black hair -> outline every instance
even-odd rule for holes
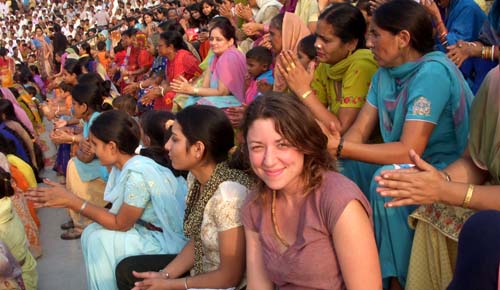
[[[0,57],[4,58],[4,60],[7,55],[7,51],[8,52],[6,48],[4,47],[0,47]]]
[[[85,53],[89,55],[90,57],[91,53],[91,47],[89,43],[85,42],[81,44],[81,49],[85,51]]]
[[[81,75],[82,73],[81,67],[78,62],[78,60],[74,59],[70,58],[72,59],[67,59],[65,63],[63,68],[69,73],[71,74],[75,74],[77,76]]]
[[[315,47],[316,35],[312,34],[310,35],[305,37],[299,42],[298,49],[300,51],[307,55],[307,57],[311,60],[315,59],[317,55],[317,52]]]
[[[40,74],[38,67],[35,65],[30,65],[29,68],[33,73],[33,74],[37,75],[41,75]]]
[[[261,64],[267,65],[271,65],[273,61],[273,56],[271,50],[265,47],[261,46],[257,46],[249,50],[246,54],[246,58],[254,60]]]
[[[100,112],[102,109],[103,97],[102,92],[100,87],[95,85],[78,83],[71,91],[71,93],[73,100],[80,104],[86,104],[88,109],[88,110]]]
[[[102,101],[107,97],[111,96],[111,89],[112,85],[111,81],[107,80],[103,80],[101,76],[97,73],[93,72],[89,73],[83,74],[78,77],[78,84],[88,85],[95,86],[97,89]],[[102,103],[99,110],[104,111],[111,110],[112,106],[107,103]]]
[[[218,11],[217,6],[215,2],[211,0],[204,0],[201,2],[201,14],[205,14],[202,12],[203,8],[203,5],[206,4],[212,7],[212,10],[209,15],[205,15],[206,18],[209,20],[210,20],[216,16],[217,14],[218,16]]]
[[[36,88],[35,88],[32,86],[27,86],[26,88],[25,86],[25,91],[33,97],[37,95],[37,91]]]
[[[164,32],[162,33],[169,32],[176,32],[184,36],[185,32],[184,28],[177,22],[179,21],[171,20],[166,20],[168,21],[164,21],[160,26],[160,29]]]
[[[97,49],[100,51],[104,51],[106,49],[106,45],[105,41],[102,41],[102,40],[98,42],[97,45]]]
[[[333,29],[334,34],[340,38],[343,43],[346,43],[353,40],[357,40],[357,45],[355,49],[366,48],[365,34],[367,29],[365,18],[359,9],[347,3],[334,3],[326,8],[319,17],[318,21],[324,21],[330,25]]]
[[[12,186],[11,181],[12,178],[10,173],[5,170],[1,167],[0,168],[0,198],[8,197],[12,196],[16,193],[15,192]]]
[[[73,87],[73,86],[63,81],[58,84],[58,88],[65,92],[71,92],[71,91]]]
[[[282,30],[284,18],[285,14],[283,13],[279,13],[271,19],[270,24],[273,28],[275,28],[280,31]]]
[[[177,32],[165,32],[161,34],[160,33],[160,38],[164,43],[166,46],[172,45],[176,51],[182,49],[188,50],[188,49],[181,34]]]
[[[372,12],[369,0],[358,0],[355,6],[362,11],[366,11],[366,12],[368,16],[372,16]]]
[[[434,47],[433,28],[431,17],[423,7],[418,3],[414,1],[402,0],[393,0],[382,5],[374,12],[373,19],[374,22],[378,27],[395,35],[403,30],[407,30],[410,35],[410,46],[419,52],[423,54],[433,51]]]
[[[236,32],[234,27],[231,23],[230,20],[225,17],[220,16],[213,19],[210,23],[211,24],[210,33],[211,34],[213,30],[217,28],[220,29],[221,33],[226,40],[230,40],[233,39],[235,47],[237,45],[236,40]]]
[[[219,163],[228,159],[229,150],[234,146],[234,132],[229,120],[223,111],[213,106],[201,105],[187,107],[176,114],[176,120],[180,126],[183,134],[187,139],[189,147],[199,141],[203,143],[205,147],[204,155],[203,157],[213,161]]]
[[[137,32],[138,31],[134,28],[128,28],[128,29],[122,32],[121,35],[124,36],[130,37],[134,36]],[[133,18],[134,20],[136,19],[134,18]]]
[[[135,151],[139,144],[140,140],[140,130],[139,126],[135,120],[125,112],[117,110],[112,110],[100,114],[93,122],[90,128],[92,135],[105,143],[114,142],[120,152],[130,155],[134,155]]]
[[[148,147],[141,149],[140,155],[149,157],[159,164],[170,169],[175,176],[187,176],[187,172],[177,170],[172,167],[170,158],[168,157],[168,153],[164,147],[165,144],[171,136],[171,129],[165,129],[165,123],[169,120],[174,120],[176,116],[172,113],[167,111],[162,111],[150,110],[142,114],[139,121],[144,135],[148,136],[150,143]]]
[[[114,109],[120,110],[123,111],[132,116],[134,116],[136,112],[137,101],[136,100],[132,95],[126,94],[125,95],[121,95],[113,99],[112,104]]]

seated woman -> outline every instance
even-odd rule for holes
[[[298,16],[292,13],[277,14],[271,21],[269,26],[270,38],[273,53],[277,56],[284,52],[290,51],[294,54],[297,54],[298,47],[301,40],[305,37],[311,34],[306,25],[302,22]],[[273,89],[276,91],[283,92],[287,90],[287,83],[281,71],[274,69],[274,75],[275,81]]]
[[[104,206],[108,203],[103,200],[103,195],[106,184],[105,184],[108,174],[106,168],[100,165],[92,148],[89,138],[91,125],[101,112],[103,99],[106,90],[102,81],[98,84],[79,84],[74,86],[71,93],[73,101],[73,118],[83,120],[83,132],[77,134],[78,130],[65,128],[57,129],[52,133],[51,138],[59,143],[78,144],[79,146],[75,157],[71,158],[67,165],[66,178],[66,185],[67,189],[81,198],[91,201],[95,205]],[[91,220],[81,215],[76,211],[69,209],[69,213],[71,217],[71,221],[61,225],[62,230],[68,230],[61,235],[61,239],[78,239],[86,226],[91,223]]]
[[[166,110],[171,111],[173,106],[173,101],[175,94],[170,85],[171,82],[181,76],[187,80],[191,80],[199,76],[202,72],[199,66],[199,62],[188,50],[183,39],[182,35],[176,32],[165,32],[160,35],[158,48],[159,54],[166,58],[168,62],[163,80],[160,84],[153,83],[156,81],[151,79],[135,84],[141,89],[149,87],[148,91],[140,100],[142,104],[147,105],[153,103],[154,110]]]
[[[10,174],[0,167],[0,240],[5,243],[14,257],[21,266],[22,274],[22,279],[26,290],[37,290],[38,276],[36,269],[37,262],[28,249],[28,244],[23,225],[21,221],[13,208],[11,198],[15,193],[12,183]]]
[[[22,276],[22,271],[20,266],[15,258],[10,251],[8,247],[4,242],[0,241],[0,275],[2,278],[2,284],[0,284],[0,290],[25,290],[24,284]]]
[[[255,194],[248,198],[243,208],[242,215],[246,235],[248,288],[253,289],[331,289],[383,289],[377,252],[371,221],[371,209],[367,200],[357,186],[341,174],[335,172],[334,163],[327,150],[328,141],[310,111],[301,102],[298,97],[272,93],[257,98],[247,109],[242,127],[245,144],[244,152],[248,155],[253,172],[260,180]],[[328,269],[328,274],[324,274],[323,269]]]
[[[186,288],[239,289],[244,286],[245,252],[244,230],[239,217],[240,208],[253,181],[244,171],[233,168],[228,162],[228,153],[234,144],[234,132],[228,119],[222,111],[211,106],[200,105],[186,108],[178,113],[172,127],[172,134],[165,147],[168,150],[174,169],[190,171],[188,178],[189,190],[184,218],[184,232],[190,241],[177,256],[170,255],[130,257],[120,262],[116,270],[119,289],[182,289]],[[183,277],[190,269],[191,275]]]
[[[500,187],[500,138],[498,134],[500,127],[499,119],[500,115],[500,67],[496,66],[487,76],[472,103],[470,118],[470,131],[467,149],[461,158],[446,167],[432,166],[419,157],[415,152],[411,152],[410,156],[418,171],[414,170],[410,173],[385,171],[377,178],[381,187],[377,190],[384,196],[396,198],[387,202],[387,206],[394,207],[411,204],[420,206],[410,217],[410,223],[416,228],[409,268],[407,289],[444,289],[452,279],[455,264],[459,234],[465,221],[477,210],[500,209],[500,198],[498,194]],[[477,286],[477,289],[487,289]],[[467,289],[465,288],[450,288],[454,289]]]
[[[236,47],[236,42],[235,29],[227,18],[223,17],[217,17],[216,20],[211,22],[210,33],[210,43],[214,56],[207,71],[205,71],[202,83],[200,87],[196,87],[191,83],[185,77],[181,76],[173,80],[170,85],[174,92],[184,94],[191,95],[182,106],[185,107],[195,104],[209,104],[221,108],[237,106],[244,102],[245,94],[246,61],[245,57]]]
[[[424,8],[414,1],[394,0],[380,6],[374,13],[367,43],[381,68],[376,72],[365,104],[351,128],[341,137],[338,128],[331,140],[330,153],[338,158],[345,158],[342,162],[344,174],[356,182],[367,196],[374,211],[374,224],[383,277],[388,288],[389,278],[394,277],[392,287],[397,287],[397,280],[404,288],[414,231],[408,227],[407,217],[416,207],[385,208],[384,204],[386,199],[377,194],[374,179],[383,170],[395,168],[394,164],[409,164],[408,149],[413,148],[427,160],[439,168],[443,168],[458,158],[465,148],[468,133],[469,109],[472,98],[472,94],[463,77],[454,64],[441,52],[433,52],[434,43],[432,23]],[[378,144],[365,144],[379,122],[381,133],[384,143]]]
[[[297,95],[302,97],[303,102],[312,111],[316,118],[325,124],[333,123],[343,134],[352,125],[365,101],[373,74],[377,69],[377,65],[370,50],[366,49],[365,43],[366,23],[360,10],[347,3],[331,4],[320,16],[317,28],[317,36],[315,44],[317,51],[317,58],[320,63],[316,70],[302,67],[294,53],[289,51],[282,53],[278,65],[278,69],[285,79],[289,88]]]
[[[140,141],[140,130],[138,124],[124,112],[113,110],[101,114],[94,121],[90,129],[91,133],[90,138],[102,165],[112,167],[105,194],[107,199],[113,204],[110,210],[93,205],[68,191],[60,185],[47,181],[48,187],[40,188],[30,193],[31,199],[43,206],[50,207],[67,207],[96,222],[86,228],[82,237],[82,247],[87,273],[88,289],[116,289],[116,284],[114,271],[117,263],[125,257],[141,254],[174,254],[179,252],[186,243],[182,229],[182,217],[184,210],[185,186],[179,185],[176,179],[168,168],[159,165],[151,159],[133,154]]]

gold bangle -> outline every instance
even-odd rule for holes
[[[302,100],[303,99],[306,99],[308,96],[312,94],[312,90],[309,90],[307,91],[301,95]]]
[[[473,195],[474,190],[474,186],[473,184],[469,184],[467,190],[462,206],[464,208],[469,208],[470,203]]]
[[[198,95],[199,93],[199,88],[198,87],[194,87],[193,89],[193,93],[194,95]]]
[[[75,143],[75,136],[72,136],[72,144]]]

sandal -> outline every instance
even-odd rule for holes
[[[74,228],[74,225],[73,220],[69,220],[69,221],[63,224],[61,224],[60,228],[63,230],[68,230]]]
[[[73,228],[67,231],[60,235],[61,239],[66,240],[70,240],[79,239],[83,233],[78,231]]]

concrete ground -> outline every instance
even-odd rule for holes
[[[40,235],[43,251],[43,255],[38,260],[39,290],[87,290],[85,268],[81,248],[80,239],[67,241],[60,239],[60,234],[63,232],[59,226],[69,220],[68,215],[65,209],[60,209],[45,208],[37,210],[41,222]],[[46,169],[42,175],[52,180],[57,180],[54,171]]]

